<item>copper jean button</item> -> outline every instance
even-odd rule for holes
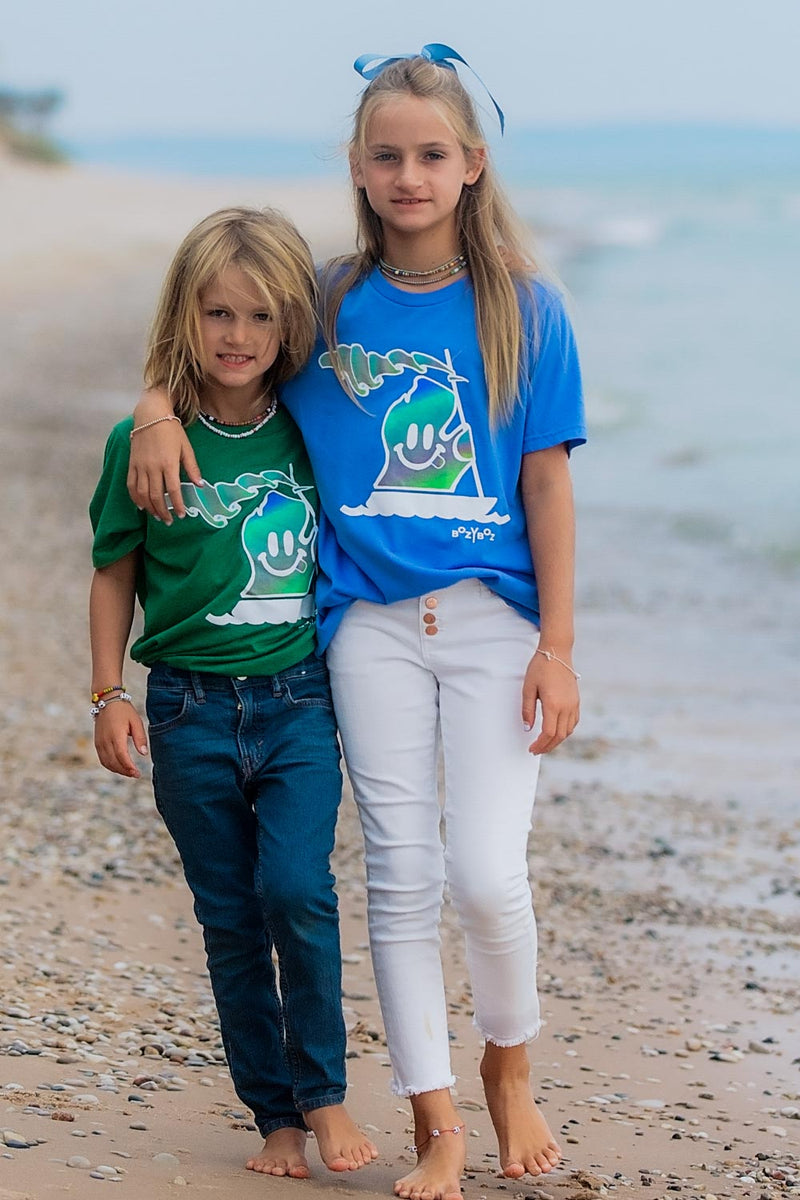
[[[434,625],[426,625],[424,630],[425,634],[432,636],[438,634],[438,628]]]
[[[425,613],[423,616],[423,621],[427,626],[436,622],[436,618],[435,614],[431,613]]]
[[[428,597],[425,601],[425,606],[429,609],[433,609],[437,607],[438,602],[435,597]]]

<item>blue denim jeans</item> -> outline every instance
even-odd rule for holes
[[[341,969],[337,901],[329,863],[341,790],[338,743],[326,667],[323,660],[311,656],[275,675],[234,678],[155,664],[148,678],[147,707],[156,805],[178,848],[203,934],[224,1047],[237,1095],[252,1111],[263,1136],[286,1125],[305,1129],[303,1112],[345,1100],[345,1032],[341,1004]],[[273,963],[273,948],[278,956],[280,984]]]

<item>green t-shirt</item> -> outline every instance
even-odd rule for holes
[[[137,592],[144,611],[144,633],[131,645],[131,657],[147,666],[160,661],[176,667],[228,675],[270,675],[299,661],[315,647],[315,608],[313,595],[316,555],[318,501],[310,465],[298,428],[282,406],[261,430],[245,438],[225,438],[196,422],[186,429],[206,482],[202,485],[181,484],[187,516],[168,526],[137,510],[126,490],[132,417],[116,424],[107,442],[102,474],[89,507],[94,534],[93,563],[97,569],[108,565],[138,550]]]

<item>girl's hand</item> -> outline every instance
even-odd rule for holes
[[[194,453],[182,427],[177,421],[161,421],[136,433],[132,439],[127,485],[131,498],[136,505],[168,525],[172,524],[173,514],[181,518],[185,516],[185,507],[181,493],[180,476],[181,466],[190,481],[198,485],[203,483]],[[136,427],[172,414],[172,408],[167,393],[161,389],[152,389],[143,393],[134,413]],[[165,493],[170,497],[171,509],[167,503]]]
[[[535,723],[537,701],[541,708],[542,725],[540,734],[528,749],[535,755],[551,752],[572,733],[579,721],[580,705],[578,682],[563,663],[547,659],[544,655],[535,652],[527,668],[522,691],[522,719],[526,729],[531,729]],[[571,660],[565,653],[560,656],[571,666]]]
[[[129,743],[129,738],[140,755],[147,755],[147,744],[143,722],[134,706],[129,701],[116,701],[107,704],[95,718],[94,743],[101,764],[112,772],[131,778],[139,778],[142,774],[131,758]]]

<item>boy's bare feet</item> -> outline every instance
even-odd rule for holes
[[[246,1161],[246,1168],[261,1173],[303,1179],[310,1177],[310,1170],[305,1155],[307,1136],[305,1131],[295,1127],[282,1127],[268,1135],[260,1152]]]
[[[417,1152],[417,1165],[394,1184],[394,1194],[404,1200],[462,1200],[460,1181],[465,1162],[465,1139],[463,1122],[453,1104],[448,1089],[411,1096],[415,1120],[415,1143],[419,1148]],[[439,1136],[431,1136],[433,1128],[440,1130]]]
[[[526,1174],[536,1176],[549,1173],[561,1160],[561,1150],[554,1138],[544,1117],[536,1105],[530,1089],[528,1060],[526,1046],[500,1047],[487,1042],[481,1069],[488,1108],[498,1139],[501,1170],[504,1176],[517,1180]]]
[[[321,1158],[330,1170],[338,1172],[358,1169],[369,1164],[378,1157],[378,1150],[368,1137],[356,1126],[343,1105],[330,1105],[302,1112],[306,1124],[316,1137]]]

